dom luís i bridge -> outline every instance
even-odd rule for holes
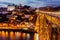
[[[9,19],[8,23],[2,22],[2,23],[0,23],[0,38],[1,40],[60,40],[59,36],[60,37],[60,16],[59,15],[60,15],[60,12],[47,12],[47,11],[40,11],[40,10],[36,10],[36,12],[35,12],[36,14],[35,15],[26,15],[24,17],[20,17],[20,20],[21,18],[23,19],[21,20],[20,21],[18,20],[17,21],[15,19],[18,16],[9,15],[10,18]],[[12,16],[11,18],[10,16]],[[26,16],[27,16],[27,17]],[[23,20],[23,21],[22,21]]]

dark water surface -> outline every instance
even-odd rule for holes
[[[0,40],[35,40],[33,33],[32,35],[27,33],[15,32],[11,32],[5,31],[7,32],[3,31],[0,31]]]

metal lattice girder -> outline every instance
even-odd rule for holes
[[[60,26],[60,18],[54,17],[47,15],[46,16],[46,17],[49,22],[53,22],[51,23],[58,25],[56,26]]]
[[[37,16],[38,21],[37,19],[38,22],[37,23],[39,23],[38,33],[39,35],[39,40],[50,40],[50,30],[48,24],[46,23],[45,16],[44,14],[39,14],[38,18]],[[38,24],[36,24],[36,25],[37,25]]]

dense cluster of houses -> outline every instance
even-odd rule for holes
[[[21,4],[19,5],[8,5],[7,9],[6,7],[4,8],[5,7],[0,7],[0,22],[4,22],[11,23],[18,21],[19,22],[25,21],[27,22],[31,21],[29,22],[34,22],[33,19],[35,20],[35,18],[34,18],[36,15],[35,11],[36,9],[26,5],[22,6]]]

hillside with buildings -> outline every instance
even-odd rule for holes
[[[52,7],[53,6],[48,6],[46,7],[40,7],[39,9],[43,11],[56,11],[54,12],[59,11],[60,11],[60,6]]]

